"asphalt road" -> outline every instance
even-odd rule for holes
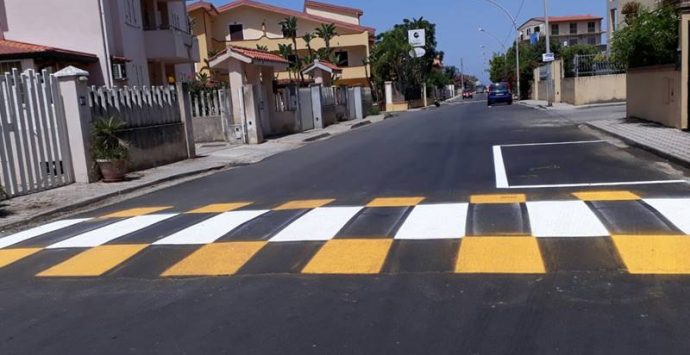
[[[489,107],[479,99],[399,116],[244,167],[229,170],[76,216],[81,219],[35,233],[0,237],[0,354],[90,353],[375,354],[499,354],[684,354],[689,352],[690,264],[688,260],[690,195],[687,170],[578,125],[581,121],[515,105]]]

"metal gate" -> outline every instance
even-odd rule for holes
[[[29,70],[21,74],[15,69],[11,72],[0,76],[0,180],[8,197],[23,195],[64,185],[74,182],[74,176],[69,148],[64,108],[62,103],[57,79],[45,70],[39,74]]]
[[[301,130],[304,131],[314,129],[314,121],[313,112],[312,97],[311,88],[300,88],[299,91],[299,114],[301,126]]]

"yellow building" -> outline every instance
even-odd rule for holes
[[[193,24],[193,34],[198,38],[200,54],[200,62],[196,64],[196,72],[201,71],[205,66],[205,60],[212,54],[231,46],[255,49],[259,46],[268,48],[270,52],[277,52],[280,44],[292,44],[291,38],[284,38],[279,23],[287,17],[296,17],[298,30],[297,47],[298,53],[302,58],[309,53],[306,44],[301,38],[305,33],[314,32],[321,24],[334,24],[338,35],[331,39],[331,45],[342,71],[337,84],[344,85],[368,85],[369,66],[364,63],[374,42],[375,29],[360,25],[360,18],[363,14],[363,10],[312,1],[305,1],[303,12],[278,7],[250,0],[239,0],[217,7],[209,3],[201,1],[188,5],[187,10]],[[324,40],[315,37],[310,44],[314,51],[325,47]],[[290,80],[289,72],[279,72],[275,74],[279,81]]]

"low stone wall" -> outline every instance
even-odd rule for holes
[[[688,129],[688,122],[681,117],[681,70],[676,70],[675,65],[666,65],[629,69],[627,77],[627,116],[657,122],[667,126],[683,129]]]
[[[583,105],[599,103],[625,101],[627,96],[626,91],[626,74],[614,74],[612,75],[606,75],[570,78],[563,78],[561,85],[562,90],[561,97],[562,101],[574,105]]]
[[[197,117],[193,119],[193,126],[195,142],[199,143],[212,142],[219,142],[226,141],[220,116],[210,116],[208,117]]]
[[[119,132],[117,136],[129,143],[129,162],[128,167],[130,171],[142,170],[167,164],[187,159],[187,153],[184,124],[180,123],[173,123],[139,128],[127,129]]]

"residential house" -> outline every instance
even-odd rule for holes
[[[58,1],[32,0],[2,0],[0,4],[0,70],[4,72],[16,68],[21,70],[50,68],[55,71],[72,64],[90,72],[89,80],[93,84],[104,84],[110,86],[160,85],[171,83],[193,76],[193,63],[198,61],[198,46],[195,38],[191,35],[184,0],[80,0]]]
[[[574,45],[578,44],[601,45],[603,32],[602,29],[602,22],[603,18],[591,15],[576,15],[572,16],[549,16],[549,34],[552,41],[556,41],[563,45]],[[545,30],[545,21],[543,17],[536,17],[530,19],[518,28],[521,41],[529,41],[544,36]]]
[[[338,85],[368,85],[369,66],[366,61],[374,41],[375,29],[361,25],[360,20],[363,10],[313,1],[305,1],[303,12],[274,6],[251,0],[238,0],[219,7],[203,1],[192,3],[186,8],[193,22],[193,33],[199,41],[199,56],[201,60],[196,64],[196,72],[206,71],[208,58],[229,46],[252,49],[266,48],[271,52],[278,52],[280,44],[292,44],[291,39],[283,37],[280,22],[287,17],[296,17],[298,32],[297,47],[298,55],[303,58],[310,52],[301,36],[312,32],[322,24],[335,24],[337,34],[330,43],[335,52],[336,63],[343,71],[339,74]],[[285,82],[298,76],[287,71],[280,71],[275,73],[278,82]],[[325,47],[324,41],[318,37],[309,42],[313,51]],[[224,74],[220,79],[228,77]]]

